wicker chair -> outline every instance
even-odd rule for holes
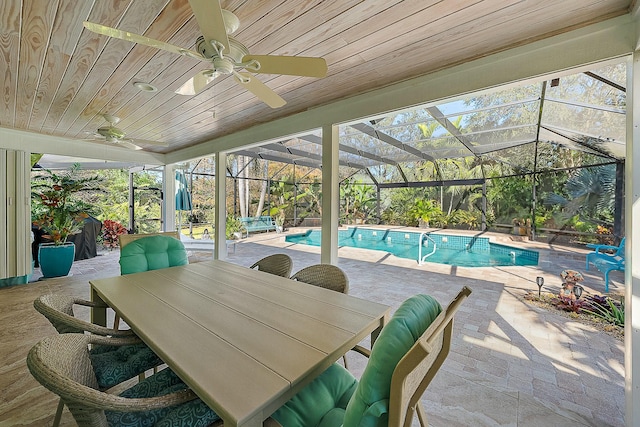
[[[366,367],[359,381],[339,364],[334,364],[270,416],[270,425],[277,424],[286,427],[300,427],[312,425],[345,425],[402,427],[411,426],[415,414],[422,427],[428,426],[426,414],[421,401],[422,396],[449,353],[453,328],[453,317],[459,306],[471,293],[470,288],[464,287],[444,310],[432,296],[417,295],[406,300],[396,311],[391,319],[384,327],[373,347]]]
[[[138,375],[142,379],[147,370],[154,369],[164,362],[130,330],[116,330],[98,325],[76,318],[73,311],[73,305],[92,307],[103,307],[103,305],[66,295],[49,294],[38,297],[34,302],[34,308],[46,317],[60,334],[88,332],[95,335],[116,337],[127,340],[128,345],[124,345],[117,347],[94,346],[89,354],[97,381],[100,389],[108,389]],[[56,412],[53,427],[58,426],[64,405],[61,399]]]
[[[327,264],[317,264],[303,268],[292,276],[291,279],[328,289],[347,294],[349,287],[348,279],[344,271],[335,265]],[[343,355],[343,360],[345,368],[348,368],[346,355]],[[353,349],[359,351],[357,347]]]
[[[127,344],[131,339],[112,338],[80,334],[64,334],[46,338],[35,345],[30,351],[27,357],[27,365],[31,373],[43,386],[59,396],[67,406],[80,427],[99,427],[126,425],[139,425],[152,426],[157,424],[188,427],[207,426],[219,420],[218,416],[210,409],[169,369],[165,369],[158,373],[147,378],[119,395],[111,394],[100,391],[92,367],[89,350],[89,345],[93,344],[110,346]]]
[[[303,268],[292,276],[291,279],[299,281],[343,293],[348,293],[349,286],[348,279],[344,271],[335,265],[327,264],[317,264]]]
[[[263,258],[253,264],[250,268],[254,269],[275,275],[288,278],[292,271],[293,261],[287,254],[274,254]]]

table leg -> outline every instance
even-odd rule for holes
[[[372,348],[374,344],[382,330],[383,327],[385,326],[389,319],[389,316],[387,312],[380,320],[380,326],[373,331],[372,330],[371,337],[371,348]]]
[[[91,319],[92,323],[103,326],[106,326],[107,322],[107,318],[106,307],[92,307],[91,314]],[[105,305],[104,301],[100,297],[94,289],[95,288],[91,287],[91,301],[101,303],[101,305]]]

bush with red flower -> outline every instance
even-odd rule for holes
[[[113,249],[119,246],[118,236],[128,233],[126,229],[120,222],[106,219],[103,223],[102,234],[104,247],[109,249]]]

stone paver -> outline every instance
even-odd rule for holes
[[[395,308],[409,296],[419,293],[431,294],[445,305],[465,284],[474,291],[457,313],[451,353],[422,399],[432,426],[624,426],[624,342],[588,325],[582,324],[553,312],[526,304],[520,299],[528,291],[539,291],[535,282],[537,275],[545,278],[544,291],[557,293],[561,285],[560,272],[568,268],[581,271],[585,276],[584,288],[587,292],[602,293],[604,289],[602,274],[593,270],[586,272],[584,266],[585,250],[557,247],[534,242],[508,242],[509,236],[498,236],[504,243],[540,250],[540,263],[535,267],[466,268],[426,263],[420,267],[415,260],[400,259],[386,253],[345,247],[339,250],[339,266],[344,269],[350,279],[350,295],[385,303]],[[228,261],[247,266],[267,255],[280,252],[288,253],[294,260],[293,272],[320,261],[320,248],[286,243],[283,234],[255,234],[237,243],[235,253],[228,254]],[[73,264],[72,274],[78,275],[84,272],[118,275],[117,252]],[[348,353],[350,369],[359,376],[366,363],[358,354]],[[623,275],[612,272],[611,292],[623,292]],[[200,260],[211,258],[210,254],[192,253],[190,258]]]

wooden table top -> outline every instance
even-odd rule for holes
[[[285,402],[367,335],[378,333],[390,312],[387,306],[217,260],[91,281],[93,293],[117,311],[127,323],[204,401],[220,415],[227,426],[258,426]]]

